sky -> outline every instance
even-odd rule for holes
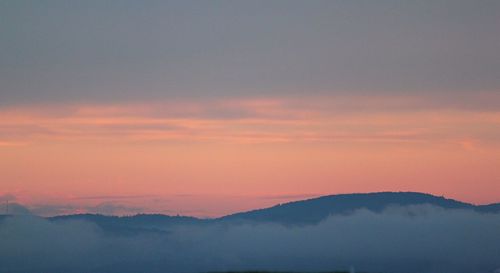
[[[82,212],[114,214],[154,213],[179,214],[209,217],[327,194],[382,191],[420,191],[480,204],[500,202],[500,2],[496,1],[381,1],[4,1],[0,2],[0,200],[22,203],[41,216]]]

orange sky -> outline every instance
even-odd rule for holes
[[[493,111],[473,111],[461,109],[442,109],[422,108],[411,98],[343,98],[295,99],[266,98],[202,101],[175,101],[90,105],[77,104],[67,105],[20,106],[3,109],[0,114],[0,166],[1,194],[13,194],[18,202],[31,206],[46,215],[97,210],[104,205],[110,205],[110,212],[121,214],[144,212],[179,213],[201,216],[212,216],[325,194],[379,191],[422,191],[476,203],[499,202],[500,182],[500,113]]]
[[[0,1],[2,39],[0,55],[0,203],[6,200],[23,204],[42,215],[82,212],[114,214],[132,214],[140,212],[179,213],[200,216],[213,216],[326,194],[383,191],[420,191],[477,203],[500,202],[500,53],[500,15],[500,4],[494,1],[451,1],[445,5],[439,1],[365,1],[235,1],[230,3],[197,1],[122,1],[118,2],[86,1],[79,4],[61,4],[45,1]]]

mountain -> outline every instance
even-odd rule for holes
[[[467,203],[428,194],[415,192],[381,192],[377,193],[367,193],[345,194],[333,195],[282,204],[267,208],[233,214],[220,218],[222,221],[229,221],[273,222],[285,224],[313,224],[321,221],[330,215],[338,214],[345,215],[359,209],[365,209],[375,212],[379,212],[391,206],[399,206],[420,205],[427,204],[447,209],[470,209],[482,212],[500,212],[500,204],[494,204],[481,206],[477,206]]]
[[[166,232],[166,228],[174,226],[183,225],[201,224],[207,221],[193,217],[183,216],[172,216],[157,214],[140,214],[132,216],[108,216],[96,214],[76,214],[72,215],[57,216],[49,218],[48,219],[53,222],[70,221],[68,220],[75,221],[82,220],[92,222],[99,226],[103,231],[123,235],[132,235],[140,233],[149,232],[163,233]]]
[[[243,222],[270,222],[291,225],[316,224],[331,215],[346,215],[360,209],[364,209],[374,212],[380,212],[391,206],[406,206],[427,204],[446,209],[466,209],[473,210],[483,213],[500,213],[500,203],[487,205],[475,205],[455,200],[423,193],[413,192],[379,192],[377,193],[362,193],[333,195],[281,204],[268,208],[260,209],[233,214],[214,219],[201,219],[193,217],[179,216],[172,216],[157,214],[141,214],[133,216],[107,216],[92,214],[84,214],[50,217],[50,221],[83,220],[93,222],[106,231],[124,234],[133,234],[144,231],[153,232],[164,232],[173,226],[182,225],[200,225],[214,223]]]
[[[499,265],[496,253],[500,253],[500,238],[498,234],[500,214],[493,215],[487,212],[500,212],[500,204],[479,206],[428,194],[408,192],[383,192],[375,193],[334,195],[283,204],[268,208],[234,214],[215,219],[200,219],[191,217],[159,215],[109,216],[86,214],[60,216],[43,219],[31,216],[0,216],[0,273],[20,272],[109,272],[229,272],[233,270],[274,270],[282,272],[299,271],[309,272],[348,268],[352,265],[362,272],[407,272],[411,273],[460,272],[495,272]],[[428,204],[444,209],[430,210],[426,214],[412,213],[420,210],[407,209],[408,214],[394,213],[392,209],[387,213],[340,218],[333,221],[321,221],[332,214],[347,215],[359,209],[364,209],[378,213],[392,206],[408,206]],[[266,224],[271,222],[284,225]]]
[[[499,213],[500,211],[500,203],[493,203],[495,204],[484,205],[480,205],[475,207],[476,211],[488,213]]]

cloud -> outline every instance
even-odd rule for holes
[[[64,215],[76,213],[81,213],[83,212],[80,208],[79,206],[67,204],[36,204],[31,206],[31,209],[35,215],[43,216],[60,215]]]
[[[136,206],[131,206],[123,204],[113,201],[105,201],[99,203],[95,205],[89,204],[73,205],[75,204],[40,204],[32,205],[31,208],[32,212],[37,215],[44,216],[65,215],[79,213],[86,213],[108,215],[133,215],[144,212],[144,209]],[[109,198],[105,198],[103,195],[103,199],[107,199]],[[110,197],[109,200],[114,200]]]
[[[95,140],[133,142],[173,142],[177,141],[251,143],[308,142],[386,142],[393,143],[410,142],[414,143],[439,141],[465,148],[470,147],[463,145],[465,139],[479,149],[485,143],[497,143],[497,125],[500,119],[500,112],[454,107],[449,108],[431,98],[359,96],[333,98],[321,97],[302,99],[293,98],[271,99],[240,99],[184,100],[143,103],[84,105],[54,105],[50,106],[52,113],[44,114],[43,107],[25,107],[0,110],[0,143],[39,143],[45,141],[90,141]],[[425,101],[431,101],[435,106],[428,106]],[[491,98],[487,101],[500,101]]]
[[[87,208],[87,211],[91,213],[101,214],[106,215],[123,215],[125,214],[132,215],[144,212],[144,209],[137,207],[132,207],[115,203],[113,202],[105,202],[101,203],[96,206]]]
[[[59,268],[70,268],[74,266],[80,269],[84,268],[86,260],[81,257],[91,254],[93,250],[97,248],[101,239],[98,235],[97,229],[92,223],[79,222],[75,222],[59,224],[54,224],[41,218],[33,217],[14,217],[3,219],[0,225],[0,236],[2,243],[0,250],[1,263],[0,272],[40,272],[47,268],[55,269]]]
[[[0,196],[0,202],[13,201],[17,200],[16,199],[16,196],[15,196],[11,194],[3,194],[1,195]]]
[[[82,196],[73,198],[73,199],[80,200],[99,200],[103,199],[110,200],[118,200],[137,199],[142,199],[146,198],[159,197],[156,195],[93,195],[89,196]]]
[[[391,95],[405,93],[436,93],[452,96],[484,90],[498,90],[500,84],[496,70],[498,66],[498,3],[492,0],[479,3],[467,1],[453,1],[417,3],[410,1],[396,4],[389,0],[375,3],[343,1],[322,2],[280,1],[263,5],[259,2],[241,2],[212,6],[200,2],[125,3],[104,5],[98,1],[77,5],[34,3],[1,3],[0,12],[5,28],[3,49],[0,53],[3,64],[0,71],[0,105],[57,101],[65,103],[73,101],[127,101],[173,99],[180,97],[203,98],[255,95],[345,94],[382,93]]]
[[[281,195],[270,195],[258,197],[261,199],[272,200],[299,200],[308,199],[321,196],[321,194],[285,194]]]
[[[15,202],[17,199],[16,195],[11,194],[7,193],[5,194],[1,194],[0,197],[0,215],[4,214],[13,215],[31,215],[32,213],[29,209]]]
[[[218,224],[165,227],[150,231],[143,230],[132,235],[123,235],[104,233],[92,223],[67,221],[52,222],[38,218],[17,217],[5,219],[0,222],[0,256],[1,272],[38,272],[42,271],[101,272],[198,272],[240,270],[323,271],[336,270],[346,270],[353,266],[356,270],[366,272],[455,273],[477,272],[492,273],[500,267],[500,232],[500,214],[484,214],[462,210],[448,210],[427,206],[415,206],[403,208],[391,208],[379,214],[363,210],[344,216],[332,216],[317,225],[287,227],[275,224]]]
[[[30,215],[32,214],[31,210],[19,204],[15,203],[0,203],[0,216],[1,214],[14,215]]]

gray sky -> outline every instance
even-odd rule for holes
[[[482,92],[498,93],[500,89],[500,1],[452,1],[170,1],[0,1],[0,106],[37,103],[73,102],[146,101],[159,99],[236,97],[342,95],[420,95],[444,97]]]

